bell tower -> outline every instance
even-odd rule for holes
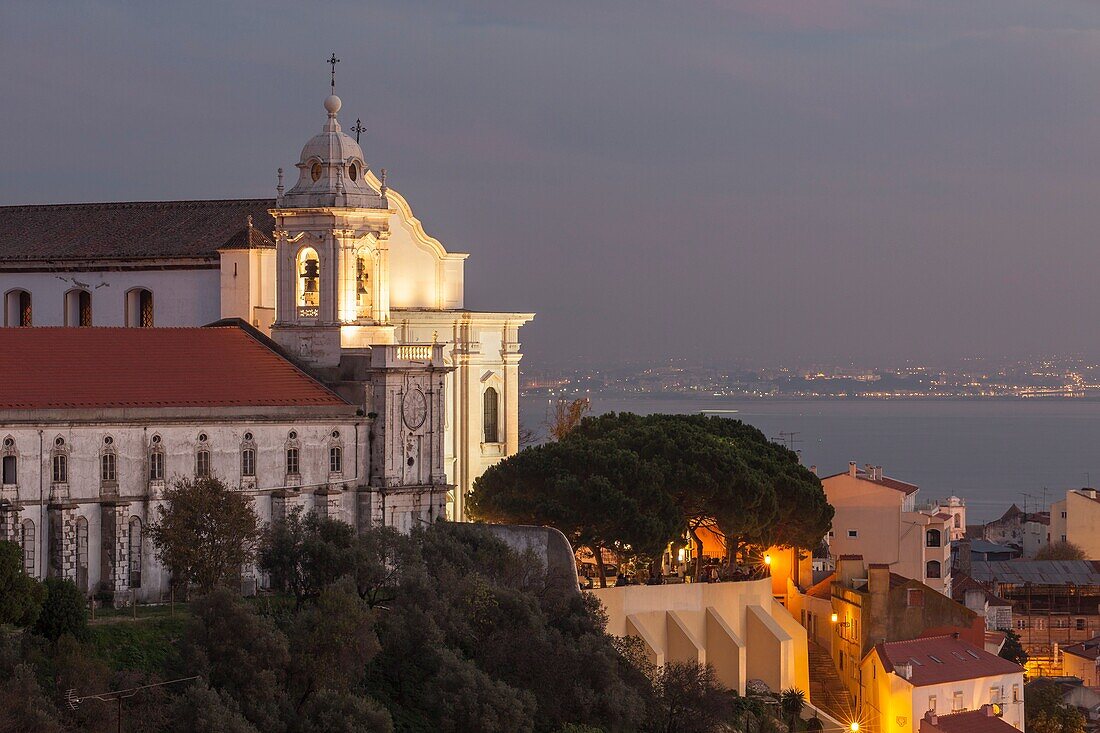
[[[343,132],[337,118],[342,102],[334,93],[324,100],[327,119],[321,132],[306,142],[297,164],[298,180],[289,191],[283,192],[281,173],[276,206],[271,212],[276,222],[276,311],[271,338],[306,365],[320,369],[338,368],[343,347],[394,343],[389,310],[389,223],[391,212],[384,188],[374,189],[367,175],[368,170],[359,143]]]

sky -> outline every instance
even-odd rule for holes
[[[481,310],[535,311],[537,319],[520,333],[527,365],[605,365],[680,357],[706,362],[915,361],[1070,352],[1099,355],[1100,95],[1100,2],[1055,0],[842,0],[518,1],[231,2],[71,2],[7,0],[0,7],[0,204],[273,196],[277,167],[291,168],[303,143],[321,127],[333,50],[345,129],[362,117],[364,156],[409,202],[428,230],[451,250],[466,251],[466,305]]]

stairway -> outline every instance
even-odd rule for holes
[[[839,721],[844,722],[856,720],[855,713],[850,696],[837,671],[827,650],[808,639],[810,695],[810,703]]]

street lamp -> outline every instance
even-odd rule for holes
[[[859,721],[851,721],[849,728],[852,733],[858,733],[860,729]]]

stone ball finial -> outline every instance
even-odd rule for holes
[[[325,109],[327,110],[329,114],[334,116],[342,107],[342,102],[340,98],[334,94],[332,94],[325,99],[324,104]]]

